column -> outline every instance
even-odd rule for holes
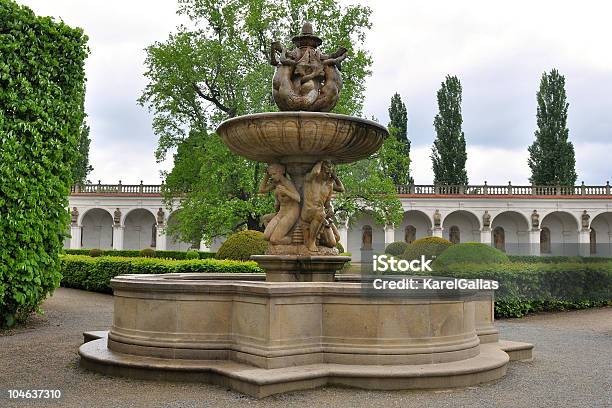
[[[124,227],[120,225],[115,224],[114,226],[113,224],[113,249],[116,250],[123,250],[124,248]]]
[[[542,231],[538,228],[533,228],[535,229],[531,229],[528,233],[529,239],[529,255],[536,256],[537,256],[541,255],[540,242],[540,231]]]
[[[489,228],[483,228],[480,232],[480,242],[484,244],[491,245],[492,245],[492,230]]]
[[[349,252],[348,245],[348,220],[338,220],[338,230],[340,237],[340,243],[344,249],[345,252]]]
[[[71,238],[70,241],[70,249],[80,249],[81,247],[81,227],[73,224],[70,229]]]
[[[390,244],[394,242],[395,238],[395,233],[394,226],[392,225],[386,225],[384,229],[385,237],[385,247]]]
[[[158,224],[156,232],[156,250],[166,250],[167,248],[167,237],[165,229],[163,225]]]
[[[588,229],[581,229],[579,232],[579,252],[580,256],[587,257],[591,256],[590,255],[590,230]]]

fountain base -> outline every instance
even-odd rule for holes
[[[333,282],[335,279],[335,273],[343,267],[351,258],[347,256],[323,256],[279,255],[255,255],[250,258],[257,262],[260,267],[266,271],[266,281],[271,282]]]
[[[115,303],[113,325],[107,335],[84,344],[79,350],[82,367],[107,374],[152,379],[212,382],[257,397],[329,384],[336,384],[368,389],[446,388],[472,385],[500,378],[506,373],[507,363],[514,358],[530,359],[532,346],[524,343],[498,341],[498,334],[492,323],[493,297],[475,299],[458,294],[442,298],[367,298],[358,277],[339,276],[336,282],[264,282],[262,275],[225,279],[220,275],[200,274],[168,274],[164,275],[127,275],[112,279]]]

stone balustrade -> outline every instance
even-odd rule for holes
[[[422,185],[418,184],[402,185],[397,185],[397,191],[399,195],[422,196],[533,196],[539,197],[554,196],[564,197],[569,196],[590,196],[599,197],[612,195],[611,187],[609,181],[604,185],[587,185],[583,184],[575,186],[549,186],[515,185],[510,184],[504,185],[489,185],[485,182],[481,185]],[[71,194],[152,194],[157,195],[161,194],[164,184],[158,184],[152,185],[144,184],[141,180],[141,184],[106,184],[96,183],[72,186]]]

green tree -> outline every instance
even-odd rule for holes
[[[383,147],[383,154],[382,161],[384,174],[391,178],[396,185],[401,185],[414,183],[410,173],[410,151],[411,143],[407,135],[407,109],[399,94],[395,93],[391,99],[391,104],[388,111],[390,120],[388,126],[390,133],[393,137],[386,141]]]
[[[77,158],[78,136],[84,116],[83,107],[85,88],[84,62],[88,52],[86,44],[87,38],[81,29],[72,28],[49,17],[37,17],[29,8],[21,6],[10,0],[0,0],[0,272],[0,327],[9,326],[29,316],[59,283],[61,278],[59,255],[62,249],[66,228],[69,223],[68,198],[72,181],[72,170]]]
[[[89,152],[91,140],[90,139],[90,128],[84,120],[80,129],[77,160],[73,168],[73,184],[84,184],[88,182],[87,177],[93,169],[89,162]]]
[[[362,47],[369,24],[370,9],[362,6],[341,6],[332,0],[309,2],[305,0],[226,0],[216,1],[186,0],[180,2],[178,13],[191,18],[193,29],[182,26],[164,42],[155,43],[147,49],[146,72],[148,83],[139,101],[154,113],[153,128],[159,139],[156,157],[162,161],[170,149],[176,148],[175,166],[166,179],[166,198],[183,197],[175,226],[169,226],[170,231],[191,242],[201,238],[208,240],[244,227],[258,229],[260,216],[271,210],[272,198],[255,193],[266,165],[247,160],[230,152],[213,131],[221,121],[237,115],[277,110],[270,93],[274,69],[268,62],[270,44],[273,39],[279,39],[289,46],[289,39],[299,32],[304,21],[311,21],[327,47],[345,46],[351,58],[343,62],[344,88],[334,112],[353,115],[361,114],[366,76],[370,74],[371,57]]]
[[[575,167],[575,154],[573,144],[568,140],[569,132],[567,125],[567,113],[569,105],[566,99],[565,78],[554,68],[549,74],[543,73],[537,95],[537,122],[538,128],[535,132],[536,141],[528,148],[530,156],[528,161],[532,174],[530,182],[536,185],[574,185],[577,178]]]
[[[459,79],[455,76],[448,75],[437,94],[439,112],[434,119],[434,124],[436,135],[431,155],[434,175],[434,183],[444,185],[468,185],[468,180],[466,168],[467,155],[465,138],[462,128],[461,104],[462,100],[462,89]]]

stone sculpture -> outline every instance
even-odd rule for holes
[[[483,215],[483,227],[486,228],[490,228],[491,222],[491,217],[487,210],[486,209]]]
[[[532,226],[533,229],[538,229],[539,227],[539,215],[537,211],[538,210],[533,210],[533,212],[531,216]]]
[[[157,212],[157,224],[158,226],[162,226],[164,223],[164,216],[165,216],[164,212],[162,208],[159,208]]]
[[[435,210],[433,218],[434,218],[434,227],[436,228],[440,228],[441,226],[441,215],[438,209]]]
[[[586,212],[588,211],[584,210],[582,215],[581,218],[582,227],[584,230],[588,230],[589,229],[589,225],[590,215]]]
[[[113,219],[115,227],[120,225],[121,216],[121,212],[119,208],[116,208],[115,212],[114,210]]]
[[[310,172],[306,174],[304,181],[304,202],[301,214],[301,218],[305,245],[309,251],[314,252],[318,251],[316,244],[317,238],[326,218],[326,208],[329,207],[333,192],[344,192],[344,186],[337,176],[333,165],[329,160],[324,160],[316,163]]]
[[[276,213],[269,214],[263,217],[265,226],[264,237],[272,244],[290,244],[292,239],[289,233],[298,220],[300,212],[300,203],[301,199],[300,195],[292,181],[287,178],[285,166],[278,164],[270,164],[262,181],[259,190],[260,193],[274,192]]]
[[[327,112],[332,110],[337,103],[342,86],[342,78],[339,70],[342,62],[347,57],[347,49],[342,47],[332,54],[322,54],[318,47],[323,43],[321,39],[313,34],[312,25],[308,22],[303,25],[302,34],[291,39],[296,48],[289,50],[285,49],[278,41],[272,43],[270,63],[277,68],[273,81],[273,98],[281,111],[308,111]]]
[[[71,212],[71,222],[72,226],[77,226],[78,224],[78,220],[79,212],[77,208],[78,207],[73,207],[73,208]]]
[[[320,234],[319,240],[320,244],[327,247],[334,248],[340,240],[340,235],[338,230],[335,224],[335,213],[334,208],[330,199],[325,209],[326,215]]]

